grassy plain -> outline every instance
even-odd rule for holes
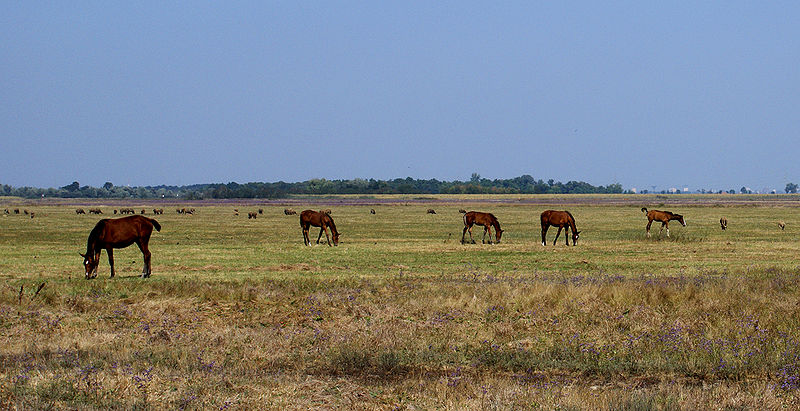
[[[800,380],[800,264],[800,203],[795,196],[671,196],[558,196],[431,198],[384,197],[350,202],[351,196],[291,201],[294,210],[329,208],[342,235],[340,247],[304,247],[297,216],[283,215],[284,204],[194,203],[195,216],[177,215],[174,204],[93,202],[108,216],[114,208],[165,209],[165,215],[155,216],[164,229],[152,236],[153,277],[141,280],[141,255],[135,247],[115,251],[117,278],[111,279],[104,252],[97,280],[84,280],[80,255],[97,216],[75,214],[75,205],[0,199],[0,208],[35,210],[35,219],[20,214],[0,217],[0,401],[3,408],[153,408],[204,409],[208,408],[565,409],[777,409],[798,407]],[[495,213],[505,231],[502,244],[480,244],[481,229],[473,230],[478,244],[461,245],[461,207]],[[549,208],[571,210],[582,236],[577,247],[565,247],[563,234],[554,248],[551,228],[547,247],[540,246],[539,212]],[[668,209],[685,215],[688,227],[671,224],[671,237],[645,237],[642,207]],[[250,221],[246,213],[260,208],[265,213]],[[729,229],[721,232],[718,219],[727,216]]]

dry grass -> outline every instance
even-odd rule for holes
[[[0,293],[0,401],[4,408],[198,408],[511,409],[783,409],[796,407],[800,376],[800,338],[796,227],[800,222],[784,207],[726,207],[729,230],[718,230],[718,208],[706,206],[684,206],[689,227],[672,229],[674,238],[646,239],[641,213],[632,206],[570,206],[584,232],[579,247],[539,246],[536,206],[471,204],[496,214],[507,232],[502,245],[460,245],[459,205],[436,205],[438,215],[426,216],[427,205],[383,206],[372,216],[366,206],[341,206],[332,213],[343,235],[341,247],[303,247],[296,216],[283,216],[283,206],[267,207],[258,221],[234,216],[226,206],[199,207],[195,217],[166,214],[158,218],[164,229],[153,237],[153,278],[140,280],[141,258],[134,248],[116,252],[119,277],[109,281],[106,262],[101,263],[99,280],[83,280],[78,255],[96,218],[74,215],[73,206],[38,207],[36,220],[0,216],[0,274],[7,279]],[[768,224],[778,213],[788,223],[785,233]],[[409,223],[392,227],[379,222],[389,214]]]

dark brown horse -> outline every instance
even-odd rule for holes
[[[464,244],[466,231],[469,231],[471,241],[474,245],[475,242],[472,236],[472,226],[476,224],[484,227],[484,231],[482,239],[482,243],[485,243],[485,238],[488,231],[489,235],[489,244],[491,244],[491,228],[494,227],[495,231],[495,242],[500,243],[503,231],[500,227],[499,221],[493,214],[473,211],[471,211],[464,214],[463,219],[465,225],[463,230],[461,243]]]
[[[320,227],[321,229],[316,243],[319,244],[323,231],[325,232],[326,238],[329,246],[331,246],[331,239],[328,234],[328,229],[329,227],[333,238],[333,245],[338,246],[339,238],[340,234],[337,230],[334,222],[331,216],[324,211],[303,210],[300,214],[300,224],[303,232],[304,244],[310,246],[311,242],[309,236],[309,230],[311,226]]]
[[[651,237],[650,230],[651,225],[654,220],[661,222],[662,224],[659,234],[662,232],[666,226],[667,232],[667,237],[670,237],[668,222],[674,220],[679,221],[685,228],[686,224],[682,215],[676,214],[668,211],[652,210],[648,210],[645,206],[640,210],[647,215],[648,221],[646,228],[647,237]]]
[[[116,219],[103,219],[99,221],[89,235],[87,243],[87,250],[85,254],[81,254],[84,258],[85,274],[87,279],[96,278],[101,250],[106,249],[111,270],[111,277],[115,276],[113,253],[113,248],[124,248],[136,243],[143,255],[144,263],[142,278],[151,277],[151,255],[148,245],[153,228],[160,232],[161,226],[157,221],[140,215],[135,215]]]
[[[720,220],[720,225],[722,230],[726,230],[728,221],[727,221],[726,217],[721,217]]]
[[[554,240],[553,245],[556,245],[557,238],[560,234],[562,229],[564,228],[566,245],[569,246],[569,231],[572,230],[573,247],[575,246],[579,237],[580,231],[577,231],[574,217],[572,215],[569,211],[563,211],[547,210],[542,212],[540,217],[542,240],[542,245],[546,246],[546,234],[550,226],[558,227],[558,231]]]

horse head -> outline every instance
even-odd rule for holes
[[[87,279],[95,278],[97,276],[97,272],[99,263],[99,253],[92,254],[87,252],[87,254],[78,253],[83,257],[84,257],[85,277]]]
[[[682,226],[686,227],[686,223],[682,215],[677,215],[678,219],[678,220],[682,225]]]
[[[504,230],[500,229],[496,229],[496,234],[495,232],[496,239],[496,243],[498,243],[499,245],[502,235],[502,234]]]
[[[339,236],[342,234],[339,232],[334,230],[330,230],[332,231],[332,234],[334,246],[338,246],[339,240]]]
[[[579,238],[580,231],[573,231],[572,237],[573,241],[573,246],[577,244],[577,241]]]

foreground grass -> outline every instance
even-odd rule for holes
[[[723,234],[715,225],[721,210],[713,207],[684,207],[689,227],[672,229],[674,238],[644,238],[642,218],[634,206],[572,207],[584,240],[578,247],[538,246],[538,210],[527,206],[499,206],[490,210],[485,203],[475,207],[496,213],[507,232],[502,245],[461,245],[458,207],[442,208],[437,215],[424,215],[425,206],[377,207],[377,216],[355,206],[333,210],[344,241],[340,247],[302,247],[298,221],[271,207],[256,221],[233,216],[229,207],[203,207],[194,218],[167,214],[158,217],[164,229],[153,237],[154,277],[145,281],[135,277],[142,265],[137,249],[116,252],[119,277],[109,281],[107,263],[102,262],[100,280],[83,280],[78,255],[96,218],[77,217],[71,207],[44,208],[35,219],[2,218],[0,275],[7,278],[0,299],[0,405],[21,408],[259,408],[268,407],[632,409],[767,408],[796,407],[800,384],[797,247],[791,210],[766,207],[735,207],[723,209],[732,226]],[[789,223],[783,233],[771,224],[776,217]],[[398,217],[404,224],[386,225],[383,215]]]

